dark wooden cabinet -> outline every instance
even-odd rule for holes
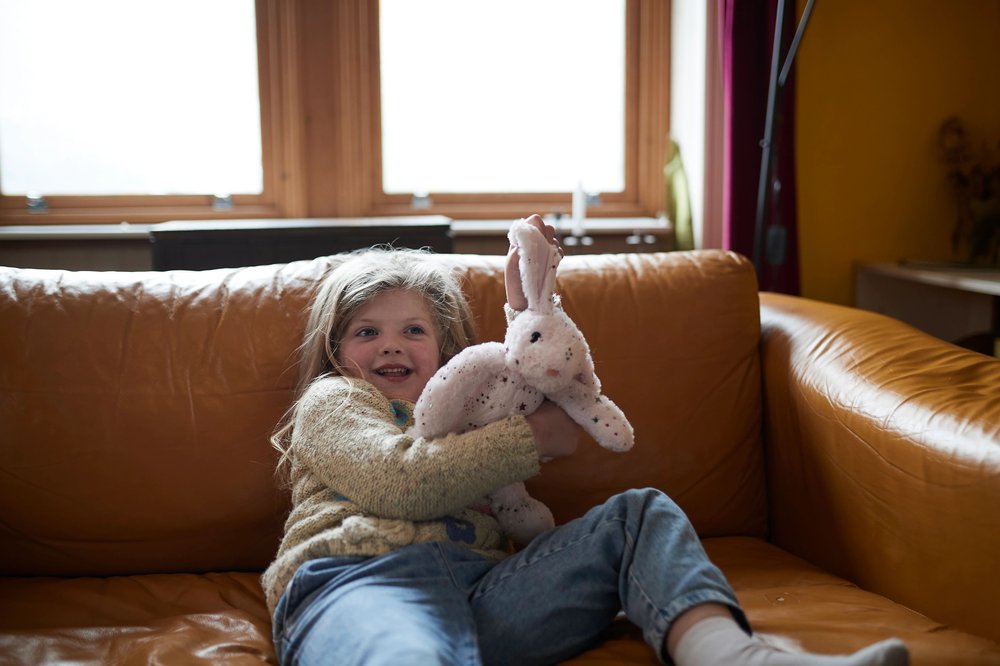
[[[281,263],[365,248],[381,244],[410,248],[428,247],[438,253],[452,253],[451,221],[445,216],[416,216],[412,217],[380,218],[253,219],[239,220],[174,222],[151,225],[149,232],[152,248],[152,266],[153,270],[222,268]]]

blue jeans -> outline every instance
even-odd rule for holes
[[[748,624],[724,575],[708,559],[688,519],[672,500],[661,492],[647,489],[621,493],[575,520],[540,535],[523,550],[499,562],[446,542],[419,543],[376,557],[326,557],[301,565],[275,609],[274,640],[281,664],[391,665],[470,664],[549,664],[572,657],[596,643],[621,608],[661,659],[664,637],[678,615],[701,603],[718,602],[731,608],[736,620],[749,632]]]

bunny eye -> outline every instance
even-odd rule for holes
[[[541,337],[541,333],[537,331],[536,331],[531,334],[530,342],[533,343],[537,342]]]

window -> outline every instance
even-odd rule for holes
[[[167,169],[184,179],[150,185],[144,172],[131,167],[141,157],[166,154],[182,141],[161,142],[157,129],[170,120],[129,126],[137,139],[126,145],[129,165],[114,183],[92,181],[36,186],[5,164],[18,154],[5,152],[0,182],[0,224],[148,221],[221,217],[352,217],[440,213],[457,219],[508,218],[532,212],[569,211],[572,190],[578,180],[602,198],[593,216],[655,215],[664,205],[663,169],[668,127],[670,3],[662,0],[520,0],[509,3],[383,0],[223,0],[164,3],[106,0],[84,3],[65,0],[49,13],[111,27],[97,6],[113,6],[114,21],[144,16],[136,7],[162,7],[155,34],[175,32],[161,27],[176,18],[181,26],[194,25],[212,54],[223,55],[243,73],[222,75],[226,85],[240,79],[240,93],[208,85],[191,94],[204,71],[180,77],[178,93],[156,70],[136,67],[136,55],[102,56],[122,72],[125,104],[170,107],[188,145],[177,153],[188,170]],[[473,97],[471,83],[486,84],[477,95],[492,95],[490,84],[514,72],[520,78],[499,97],[540,104],[557,126],[517,145],[492,128],[505,120],[484,120],[468,106],[460,117],[476,116],[477,121],[457,131],[453,117],[441,131],[417,119],[418,132],[407,126],[423,112]],[[89,116],[89,104],[112,105],[112,92],[77,80],[50,87],[55,95],[42,105],[71,124],[73,144],[97,135],[100,117]],[[403,40],[446,42],[442,56],[451,68],[446,78],[432,78],[429,71],[442,69],[426,60],[420,67],[429,74],[391,79],[405,70],[393,50]],[[38,145],[28,131],[5,129],[19,110],[20,93],[11,100],[0,87],[0,148],[11,152]],[[504,38],[490,49],[533,54],[518,66],[491,70],[465,54],[499,31]],[[41,45],[57,33],[45,23],[35,30],[7,17],[15,7],[52,7],[56,0],[1,0],[3,30],[30,34]],[[243,119],[197,136],[220,95],[235,98],[242,118],[257,117],[260,128]],[[215,30],[247,34],[249,2],[254,7],[256,44],[223,49]],[[545,53],[584,80],[554,75],[533,76],[529,92],[524,78]],[[428,12],[446,9],[465,22],[443,34]],[[472,22],[463,6],[499,11],[487,25]],[[193,45],[174,33],[167,44],[180,61]],[[258,98],[247,97],[250,62],[256,58]],[[27,193],[45,196],[46,212],[30,213]],[[124,43],[153,42],[126,28],[116,28]],[[449,174],[430,169],[433,155],[445,155],[444,165],[459,166]],[[213,153],[239,154],[236,167],[212,162]],[[102,148],[76,148],[78,155],[106,157]],[[0,67],[19,67],[17,58],[0,53]],[[512,145],[515,166],[498,158]],[[226,20],[208,15],[221,7],[230,7]],[[585,22],[599,15],[598,27],[585,28]],[[6,35],[0,35],[1,49],[11,48]],[[405,20],[395,12],[421,12]],[[41,173],[48,179],[57,175],[46,167]],[[234,147],[222,147],[230,132]],[[517,11],[536,13],[513,20]],[[215,196],[231,194],[231,205]],[[565,144],[553,141],[561,129]],[[74,57],[62,52],[68,68]],[[499,30],[500,18],[513,21]],[[122,116],[131,124],[137,114]]]
[[[450,134],[456,134],[467,156],[450,158],[460,171],[480,170],[491,154],[489,124],[458,132],[427,131],[409,139],[420,140],[416,163],[402,170],[393,160],[396,154],[403,154],[397,130],[400,114],[437,108],[447,96],[460,99],[473,84],[496,77],[465,52],[497,31],[506,50],[532,49],[536,40],[567,44],[566,49],[537,48],[536,52],[572,53],[572,39],[563,38],[568,27],[543,29],[541,38],[525,27],[545,20],[525,14],[501,28],[498,17],[485,27],[455,8],[467,25],[450,29],[470,33],[461,37],[443,34],[431,11],[439,2],[341,0],[332,7],[310,5],[309,21],[303,21],[302,80],[302,112],[310,121],[302,128],[309,214],[350,216],[437,213],[460,219],[504,219],[532,212],[570,211],[572,190],[581,176],[574,167],[559,182],[533,186],[514,184],[477,191],[475,182],[433,181],[421,172],[421,163],[435,154],[456,155]],[[593,87],[578,87],[571,93],[559,92],[560,81],[544,81],[526,95],[567,115],[596,106],[600,95],[616,99],[621,106],[610,130],[588,132],[580,143],[605,166],[611,164],[618,180],[604,176],[597,186],[584,182],[584,187],[601,195],[601,206],[588,214],[608,216],[655,215],[664,207],[664,164],[669,123],[669,49],[670,3],[662,0],[609,1],[596,3],[618,9],[616,23],[602,27],[608,37],[619,32],[616,60],[624,69],[622,82],[613,85],[604,74],[596,74]],[[430,56],[435,51],[425,43],[445,41],[444,57],[452,72],[463,72],[444,79],[419,76],[415,86],[401,94],[379,65],[383,54],[390,58],[394,47],[379,40],[394,39],[394,10],[422,12],[405,20],[412,32],[404,37]],[[467,0],[460,4],[507,12],[539,11],[540,5],[566,7],[563,12],[586,11],[591,3],[547,1],[496,3]],[[561,149],[550,146],[520,148],[525,172],[559,162]],[[380,7],[386,9],[387,30],[380,35]],[[596,51],[613,48],[607,44],[590,45]],[[414,197],[421,189],[431,196],[428,200]],[[621,145],[609,146],[607,136]]]
[[[275,121],[281,117],[269,106],[281,82],[266,59],[282,46],[278,33],[281,22],[276,0],[175,0],[171,2],[135,2],[131,0],[2,0],[0,10],[0,214],[7,223],[155,221],[167,219],[281,214],[282,191],[276,176],[284,155],[275,150]]]
[[[263,187],[259,98],[254,7],[252,0],[175,0],[170,3],[138,3],[128,0],[5,0],[0,6],[0,98],[6,102],[0,108],[0,189],[4,194],[39,195],[261,194]]]
[[[624,188],[625,150],[625,0],[509,0],[501,4],[463,0],[381,0],[379,34],[382,163],[382,188],[387,193],[440,192],[567,192],[582,183],[588,191],[622,192]]]

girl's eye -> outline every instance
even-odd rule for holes
[[[416,335],[420,335],[424,334],[424,328],[418,325],[414,325],[407,328],[406,331],[407,334]]]
[[[359,337],[370,337],[378,334],[375,328],[367,327],[361,329],[357,331],[356,335]]]

